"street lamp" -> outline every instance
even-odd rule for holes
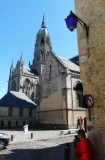
[[[89,26],[78,17],[71,11],[70,12],[70,13],[65,20],[67,27],[70,31],[74,31],[77,27],[77,25],[78,21],[83,28],[84,30],[85,28],[87,39],[89,36]]]

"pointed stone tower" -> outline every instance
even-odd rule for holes
[[[10,70],[10,73],[8,85],[8,91],[12,91],[10,90],[15,91],[19,92],[20,91],[21,77],[21,76],[23,72],[23,68],[24,64],[22,56],[22,55],[21,53],[20,60],[17,61],[16,68],[13,67],[13,62],[12,62]]]
[[[24,65],[24,61],[23,60],[22,55],[21,53],[20,60],[18,60],[15,69],[13,66],[13,61],[10,69],[10,74],[8,84],[8,91],[12,91],[21,92],[25,93],[29,98],[35,102],[36,96],[36,86],[38,82],[39,78],[39,77],[32,73],[31,74],[30,68]]]
[[[36,87],[39,81],[39,77],[42,73],[42,71],[45,65],[46,59],[47,61],[48,56],[52,51],[52,47],[51,45],[49,33],[45,23],[44,15],[43,17],[41,27],[38,32],[36,38],[36,40],[34,48],[34,56],[32,64],[29,63],[29,67],[25,66],[24,63],[23,58],[21,53],[20,60],[18,60],[15,69],[13,66],[13,62],[10,69],[10,74],[8,84],[8,91],[13,91],[22,92],[24,93],[31,99],[35,102],[36,100]]]
[[[31,66],[30,64],[30,67],[33,73],[36,74],[40,76],[42,73],[42,71],[45,65],[45,63],[49,54],[50,54],[52,50],[52,46],[51,45],[49,33],[45,23],[44,15],[43,18],[42,22],[41,27],[38,32],[36,38],[36,40],[34,52],[34,56],[33,61]]]

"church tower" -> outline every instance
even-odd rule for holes
[[[30,64],[30,68],[34,74],[36,74],[40,76],[42,73],[42,71],[45,65],[45,63],[49,54],[50,54],[52,50],[52,46],[51,45],[49,33],[45,23],[44,15],[43,18],[42,22],[41,27],[38,32],[36,38],[36,40],[34,52],[34,56],[33,61],[31,66]]]
[[[42,73],[42,71],[45,65],[45,63],[49,54],[53,51],[52,50],[49,33],[45,23],[44,15],[43,17],[41,27],[38,32],[36,38],[35,46],[34,47],[34,56],[32,64],[29,63],[29,67],[25,66],[23,60],[22,55],[20,56],[20,60],[18,60],[15,68],[14,69],[13,63],[13,61],[11,65],[9,78],[8,85],[8,91],[12,91],[21,92],[25,93],[27,96],[35,102],[36,100],[36,91],[37,85],[39,81],[39,77]]]

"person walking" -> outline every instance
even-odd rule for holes
[[[95,157],[96,160],[104,160],[105,156],[104,158],[104,151],[103,140],[102,135],[99,129],[97,129],[94,125],[92,121],[88,121],[87,123],[87,127],[88,133],[87,131],[87,136],[91,141],[94,147]]]
[[[87,132],[87,128],[86,121],[86,117],[84,117],[84,128],[85,132]]]
[[[80,160],[95,160],[94,149],[92,142],[87,138],[86,139],[85,131],[83,129],[79,129],[81,130],[78,130],[78,135],[79,141],[77,145],[75,150],[75,154],[78,158]]]
[[[80,129],[84,128],[83,127],[83,119],[84,118],[80,117]]]
[[[77,129],[80,129],[80,119],[81,118],[77,117]]]

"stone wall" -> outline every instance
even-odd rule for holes
[[[10,127],[8,128],[15,127],[23,127],[23,125],[28,124],[30,126],[35,126],[36,120],[36,112],[34,108],[32,111],[32,116],[29,116],[29,108],[23,108],[23,116],[19,116],[19,108],[17,107],[13,107],[12,114],[13,115],[9,116],[9,107],[6,107],[0,106],[0,129],[2,128],[6,128]]]
[[[79,53],[80,59],[84,56],[88,59],[83,63],[82,64],[80,60],[80,72],[83,85],[84,94],[92,94],[94,98],[95,102],[95,106],[92,108],[91,113],[91,117],[94,122],[96,126],[100,128],[103,134],[104,139],[105,141],[105,1],[101,0],[94,0],[96,1],[90,0],[89,1],[83,0],[75,0],[76,11],[76,15],[89,25],[89,38],[86,37],[85,31],[78,23],[78,41]]]
[[[65,72],[64,68],[62,67],[60,63],[58,63],[54,56],[49,56],[49,58],[46,64],[40,79],[41,95],[40,94],[41,100],[39,108],[38,106],[38,111],[39,123],[48,124],[56,124],[60,125],[62,124],[67,125],[67,121],[66,116],[67,116],[66,107],[66,92],[65,87],[66,89],[66,83],[65,74],[60,74],[63,72]]]
[[[73,88],[76,82],[79,81],[81,82],[79,75],[80,74],[78,70],[77,76],[75,72],[73,73],[62,65],[54,55],[50,55],[44,68],[43,73],[41,76],[39,85],[40,85],[41,92],[40,97],[41,98],[37,113],[38,113],[38,123],[41,124],[47,124],[58,126],[56,127],[57,129],[59,125],[59,128],[68,128],[75,127],[76,125],[77,117],[85,117],[85,110],[79,107],[77,107],[76,100],[76,94]],[[78,111],[80,111],[79,114],[78,116]]]

